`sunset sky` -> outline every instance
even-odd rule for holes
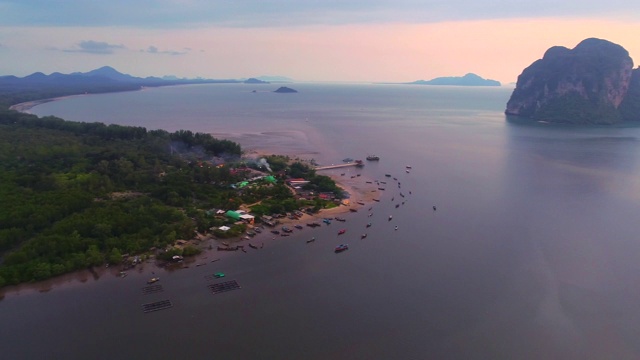
[[[546,49],[557,44],[572,48],[584,38],[595,37],[610,40],[626,48],[637,65],[640,61],[640,3],[618,0],[568,0],[495,0],[491,1],[463,0],[436,1],[400,0],[232,0],[108,0],[0,0],[0,75],[24,76],[40,70],[45,73],[87,71],[106,65],[135,76],[153,76],[174,75],[179,77],[240,78],[264,75],[280,75],[303,81],[401,82],[445,76],[461,76],[469,72],[505,83],[514,82],[522,69],[541,57]]]

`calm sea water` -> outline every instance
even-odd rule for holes
[[[157,88],[145,91],[76,97],[35,107],[36,115],[52,114],[68,119],[225,134],[251,149],[272,149],[315,159],[324,164],[338,163],[345,157],[362,158],[371,153],[381,156],[380,162],[368,162],[362,170],[344,170],[346,177],[361,173],[360,181],[379,179],[388,183],[379,203],[374,203],[371,218],[363,211],[348,215],[348,221],[276,240],[264,236],[264,250],[225,255],[220,261],[173,272],[147,267],[121,280],[110,274],[57,287],[45,293],[24,290],[8,294],[0,303],[0,350],[10,358],[116,358],[357,359],[640,359],[640,224],[640,127],[566,127],[508,121],[502,113],[512,89],[323,84],[295,84],[298,94],[274,94],[272,85],[256,86],[233,84]],[[243,287],[239,290],[212,296],[205,276],[221,270]],[[169,298],[175,305],[171,309],[148,314],[141,312],[141,304]],[[142,295],[142,288],[153,271],[162,278],[163,293]],[[351,249],[336,256],[332,248],[345,241]],[[387,173],[401,181],[401,189],[388,177]],[[340,226],[348,229],[346,235],[336,235]],[[213,251],[203,262],[221,256]],[[369,236],[361,241],[359,235],[367,230]],[[309,235],[319,240],[307,245]]]

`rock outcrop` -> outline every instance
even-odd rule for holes
[[[516,87],[507,104],[505,113],[538,120],[561,123],[592,124],[611,124],[626,120],[632,120],[627,113],[637,105],[633,97],[637,96],[640,101],[640,72],[633,69],[633,61],[623,47],[605,40],[591,38],[582,41],[573,49],[557,46],[548,49],[543,57],[526,68],[518,78]],[[634,87],[638,89],[630,92],[630,86],[637,83]]]

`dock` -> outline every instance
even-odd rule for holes
[[[349,163],[342,164],[323,166],[318,166],[313,169],[317,171],[332,169],[350,167],[356,166],[354,167],[360,167],[364,166],[362,162],[351,162]]]
[[[234,280],[230,280],[232,281],[227,281],[220,283],[208,285],[208,287],[212,292],[213,294],[217,294],[225,292],[234,290],[239,289],[241,288],[239,284]]]
[[[163,300],[161,301],[151,303],[143,304],[142,303],[142,307],[145,314],[146,313],[167,309],[173,306],[170,300]]]

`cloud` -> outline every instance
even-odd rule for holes
[[[64,49],[63,52],[76,52],[96,54],[113,54],[115,50],[121,49],[125,49],[124,45],[120,45],[110,44],[106,42],[103,42],[91,40],[82,41],[76,45],[76,47],[69,49]]]
[[[183,51],[171,50],[165,50],[161,51],[155,46],[151,45],[145,50],[140,50],[143,52],[154,54],[176,55],[183,55],[187,54],[190,50],[189,48],[184,48]]]
[[[47,0],[0,0],[0,24],[7,26],[56,26],[166,28],[219,26],[240,27],[277,27],[379,23],[433,23],[451,21],[520,18],[562,17],[567,18],[587,17],[610,18],[620,21],[640,19],[640,3],[626,0],[497,0],[490,4],[476,0],[349,0],[269,0],[220,1],[200,0],[117,0],[88,2],[84,0],[51,1]]]

